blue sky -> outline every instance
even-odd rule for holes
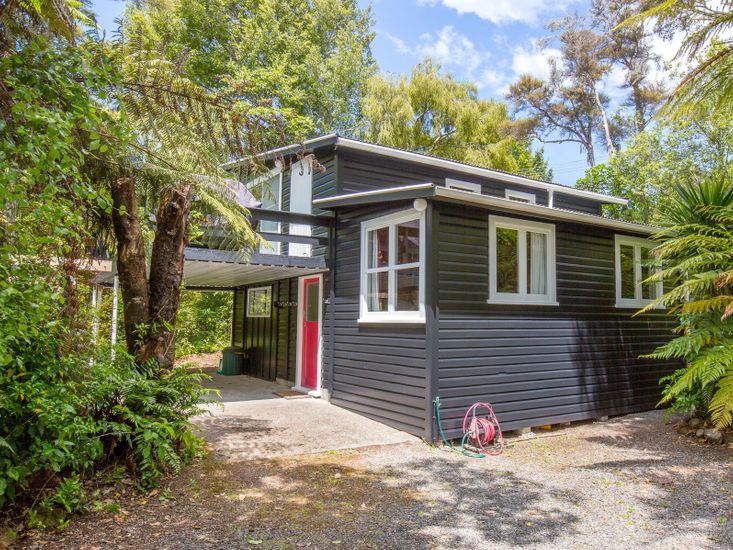
[[[482,97],[502,99],[509,84],[520,74],[528,72],[540,77],[547,75],[547,58],[558,53],[552,47],[540,49],[536,42],[548,34],[544,26],[549,20],[568,14],[586,12],[590,0],[358,0],[363,7],[372,6],[376,36],[372,46],[373,52],[381,71],[396,74],[409,74],[414,64],[427,56],[437,59],[458,78],[475,81]],[[545,145],[545,154],[553,168],[555,181],[572,185],[585,171],[585,156],[574,143]],[[118,0],[93,0],[100,25],[110,32],[116,27],[113,22],[123,10],[125,2]],[[621,92],[617,85],[623,76],[613,71],[606,84],[608,93],[618,101]],[[596,151],[597,162],[603,162],[608,156],[599,144]]]

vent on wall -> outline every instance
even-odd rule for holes
[[[481,194],[481,185],[477,183],[468,182],[447,178],[446,181],[446,188],[451,189]]]
[[[536,204],[536,195],[529,193],[506,189],[505,192],[505,198],[507,199],[530,204]]]

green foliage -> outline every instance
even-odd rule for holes
[[[84,481],[99,468],[113,460],[128,464],[144,486],[174,471],[202,449],[199,441],[190,431],[187,421],[196,412],[202,393],[198,375],[179,368],[163,374],[138,366],[119,349],[116,362],[90,355],[89,321],[78,301],[86,275],[78,269],[95,220],[109,211],[109,199],[104,187],[94,185],[92,168],[113,145],[125,144],[126,132],[104,102],[118,73],[109,67],[97,47],[79,47],[38,37],[0,58],[2,117],[0,121],[0,508],[5,510],[25,507],[28,523],[63,525],[63,517],[41,512],[59,510],[70,514],[85,507]]]
[[[176,347],[176,356],[181,357],[198,353],[208,353],[219,351],[229,345],[232,315],[232,292],[211,292],[189,291],[183,290],[176,323],[177,330]]]
[[[546,180],[552,177],[541,152],[532,151],[520,123],[516,123],[510,118],[507,105],[502,102],[478,98],[476,86],[470,83],[458,81],[448,74],[442,74],[439,65],[430,59],[415,66],[410,79],[403,77],[395,80],[382,76],[375,76],[368,81],[362,106],[363,118],[360,137],[379,144],[411,150],[482,166],[508,171]]]
[[[733,303],[733,183],[731,179],[717,179],[698,184],[681,185],[675,188],[666,209],[669,226],[656,237],[662,242],[653,252],[661,268],[648,281],[664,280],[672,285],[670,289],[645,308],[641,312],[663,305],[679,315],[678,337],[656,349],[651,357],[667,359],[676,358],[684,360],[687,365],[666,381],[663,401],[681,409],[694,407],[705,412],[718,427],[733,426]]]
[[[199,372],[190,370],[185,366],[176,367],[169,371],[159,369],[157,363],[152,361],[145,365],[139,365],[123,352],[115,362],[99,360],[94,363],[86,389],[86,413],[98,422],[99,429],[96,435],[104,442],[107,453],[123,458],[132,458],[135,473],[139,474],[142,487],[152,486],[162,475],[179,473],[181,466],[203,452],[202,441],[192,434],[188,421],[191,417],[201,413],[199,406],[208,392],[199,382],[206,376]]]
[[[653,3],[646,11],[624,22],[624,26],[632,26],[647,18],[655,23],[657,32],[663,36],[681,32],[685,34],[676,57],[692,62],[691,67],[669,98],[664,114],[681,120],[699,117],[711,110],[715,116],[730,118],[733,114],[731,107],[733,96],[733,41],[730,32],[733,27],[733,0],[723,0],[712,2],[692,2],[688,0],[665,0]]]
[[[129,4],[124,21],[125,32],[144,35],[147,48],[163,51],[165,58],[182,61],[186,73],[198,84],[212,90],[243,89],[236,97],[244,104],[275,106],[290,122],[292,136],[301,138],[311,134],[353,128],[358,120],[359,101],[364,83],[375,70],[370,45],[373,38],[371,14],[368,9],[360,9],[356,0],[218,0],[203,2],[196,0],[148,0]]]
[[[666,214],[663,208],[674,188],[689,182],[733,177],[733,119],[708,116],[688,121],[669,121],[662,125],[651,127],[633,137],[626,148],[620,151],[607,162],[592,168],[576,183],[577,188],[629,198],[629,207],[605,206],[605,216],[636,222],[658,224],[664,222]]]

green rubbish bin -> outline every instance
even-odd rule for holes
[[[223,349],[222,353],[222,357],[220,361],[220,366],[217,372],[222,375],[228,376],[237,375],[241,375],[243,372],[244,352],[242,348],[238,347],[228,347]]]

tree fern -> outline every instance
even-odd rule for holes
[[[648,311],[659,306],[667,307],[679,316],[678,337],[656,349],[651,357],[683,359],[687,365],[667,381],[662,403],[688,402],[693,394],[701,401],[697,405],[710,414],[711,420],[720,427],[733,425],[733,279],[733,184],[723,178],[699,184],[693,183],[676,188],[667,209],[667,217],[671,224],[655,237],[662,243],[653,251],[660,270],[649,278],[649,282],[663,280],[674,285],[641,311]]]

